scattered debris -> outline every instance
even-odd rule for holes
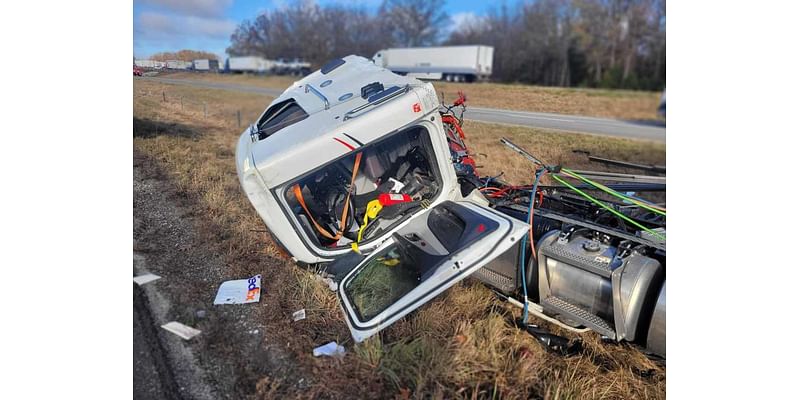
[[[583,350],[582,341],[578,340],[571,341],[567,338],[553,334],[533,324],[527,324],[526,326],[522,326],[529,334],[536,338],[539,343],[548,350],[565,356],[568,356],[580,353]]]
[[[195,314],[197,316],[195,317],[201,318],[201,319],[206,317],[206,311],[204,310],[197,310]]]
[[[140,275],[133,278],[134,282],[138,284],[140,286],[153,281],[160,279],[161,277],[157,275],[150,273],[145,273],[147,274]]]
[[[160,326],[170,332],[175,334],[180,337],[186,340],[189,340],[201,333],[201,331],[191,327],[185,325],[179,322],[172,321]]]
[[[257,302],[260,300],[261,284],[261,275],[256,275],[248,279],[235,280],[223,282],[219,288],[214,303],[215,305],[224,304],[244,304]]]
[[[345,353],[345,348],[334,341],[327,344],[318,347],[313,350],[313,354],[315,357],[324,356],[343,356]]]
[[[297,311],[292,314],[293,321],[298,321],[302,320],[306,318],[306,313],[305,309],[302,309]]]
[[[338,289],[338,283],[333,280],[333,279],[328,277],[324,277],[320,275],[315,275],[315,279],[316,279],[328,285],[329,289],[335,293]]]

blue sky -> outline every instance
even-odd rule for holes
[[[134,57],[145,58],[156,52],[186,49],[211,51],[223,58],[225,49],[229,44],[229,37],[237,25],[245,19],[252,19],[261,13],[284,6],[292,0],[134,0]],[[467,18],[484,15],[495,2],[475,0],[430,0],[440,1],[455,23]],[[320,4],[358,4],[373,10],[377,9],[382,0],[353,1],[349,0],[316,0]]]

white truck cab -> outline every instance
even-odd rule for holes
[[[359,56],[349,56],[328,62],[323,68],[296,82],[270,104],[258,120],[242,133],[236,148],[237,171],[242,188],[275,239],[299,264],[331,263],[342,276],[338,294],[354,339],[362,341],[415,309],[508,250],[523,237],[529,225],[489,208],[485,199],[476,191],[462,195],[439,111],[439,101],[431,84],[398,75]]]

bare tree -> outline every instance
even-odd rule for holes
[[[449,23],[449,17],[442,9],[442,3],[428,0],[384,0],[378,12],[378,17],[384,27],[390,32],[393,45],[409,47],[436,44],[439,34],[444,27],[444,23]]]

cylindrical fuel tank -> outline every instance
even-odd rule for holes
[[[611,275],[611,271],[607,266],[607,261],[615,254],[616,249],[601,243],[594,242],[590,239],[577,236],[565,242],[559,240],[559,231],[553,231],[543,237],[539,244],[539,295],[541,299],[553,296],[560,298],[574,305],[578,306],[603,319],[610,322],[614,321]]]
[[[666,281],[664,281],[650,322],[647,340],[647,347],[648,351],[666,358]]]

